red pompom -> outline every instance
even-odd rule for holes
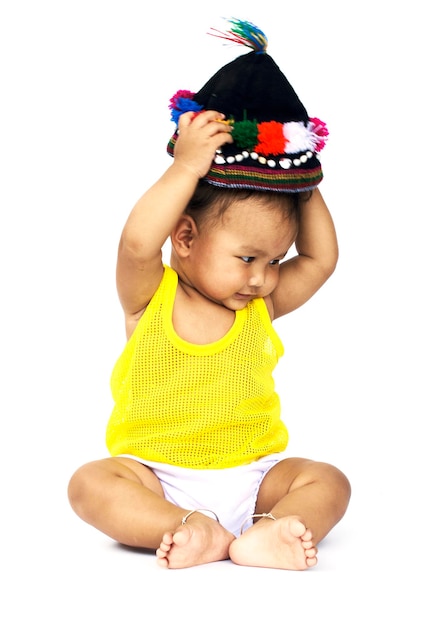
[[[283,154],[285,151],[285,145],[286,141],[283,132],[283,125],[278,122],[270,121],[272,122],[263,122],[258,125],[258,143],[254,148],[256,152],[262,155],[274,155]]]

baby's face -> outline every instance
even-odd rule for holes
[[[294,221],[286,217],[283,212],[270,206],[264,206],[253,198],[236,202],[216,221],[205,226],[200,232],[194,242],[188,264],[189,268],[188,275],[195,288],[210,299],[232,310],[242,310],[251,299],[268,296],[275,288],[279,279],[279,265],[296,238],[297,227]]]

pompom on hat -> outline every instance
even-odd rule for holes
[[[318,154],[326,143],[328,133],[325,123],[317,118],[311,118],[290,84],[273,59],[266,53],[267,39],[264,33],[251,22],[230,19],[230,31],[224,32],[213,29],[212,35],[249,47],[252,51],[237,58],[223,67],[196,93],[186,90],[180,90],[170,99],[171,120],[177,123],[180,115],[188,111],[216,110],[224,114],[232,127],[233,144],[225,144],[217,153],[211,167],[204,179],[210,184],[222,187],[295,193],[310,190],[318,186],[323,176]],[[173,156],[178,133],[177,128],[167,146],[168,153]]]

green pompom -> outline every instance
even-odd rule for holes
[[[235,122],[233,125],[232,137],[234,142],[237,147],[251,151],[258,144],[258,133],[257,122],[255,121],[243,120],[245,121]]]

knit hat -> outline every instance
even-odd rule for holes
[[[249,22],[232,19],[228,23],[232,26],[227,32],[212,29],[211,35],[249,47],[253,50],[237,58],[217,71],[197,93],[181,89],[170,99],[171,119],[177,124],[179,116],[186,111],[216,110],[224,114],[232,127],[233,143],[224,145],[216,154],[210,170],[204,178],[208,183],[221,187],[268,191],[299,192],[314,189],[321,181],[323,176],[318,154],[326,143],[328,132],[325,124],[317,118],[311,118],[290,84],[273,59],[266,53],[267,38],[259,28]],[[168,153],[173,156],[178,133],[178,127],[167,145]]]

